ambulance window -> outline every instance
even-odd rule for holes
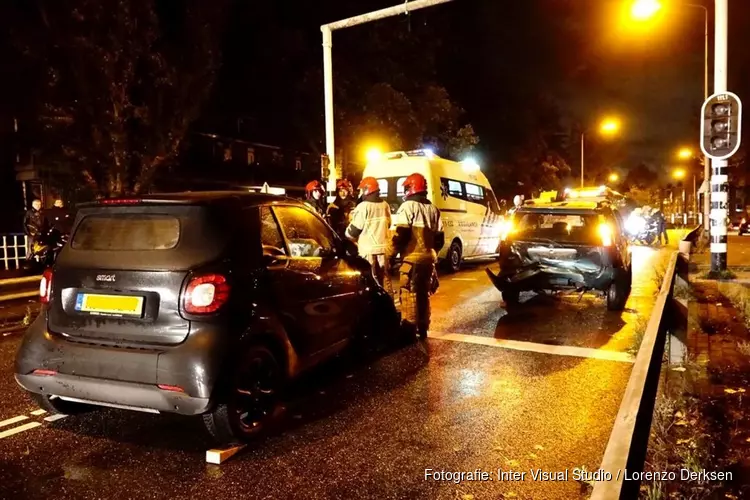
[[[403,185],[405,180],[406,180],[406,177],[402,177],[397,179],[396,183],[397,187],[397,196],[401,197],[405,193]]]
[[[453,180],[448,180],[448,194],[453,197],[460,198],[464,198],[463,191],[463,187],[461,182]]]
[[[465,183],[466,193],[466,199],[471,202],[484,203],[484,191],[483,187],[469,183]]]
[[[389,193],[389,184],[388,179],[378,179],[377,181],[380,191],[380,197],[383,198],[387,198]]]

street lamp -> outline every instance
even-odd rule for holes
[[[640,21],[651,19],[661,10],[662,6],[658,0],[636,0],[631,7],[631,15],[633,19]]]
[[[690,159],[693,157],[693,153],[691,149],[687,148],[681,148],[678,152],[677,154],[678,158],[683,159]]]
[[[600,124],[598,130],[600,134],[607,136],[615,135],[620,130],[620,121],[614,118],[606,118]],[[580,143],[581,141],[581,187],[584,187],[585,141],[586,129],[581,134]]]
[[[612,183],[614,183],[618,181],[619,179],[619,175],[615,173],[613,173],[609,175],[609,181]]]
[[[677,180],[681,180],[685,178],[686,173],[685,170],[680,168],[681,169],[677,169],[673,170],[672,174],[673,178]]]
[[[698,9],[702,10],[704,14],[704,102],[708,99],[709,94],[708,87],[709,61],[709,14],[708,9],[705,5],[686,3],[679,3],[680,6]],[[631,3],[630,13],[632,18],[637,21],[646,21],[654,18],[661,9],[662,5],[658,0],[637,0]],[[710,163],[708,157],[704,157],[704,182],[706,185],[706,191],[704,195],[703,211],[705,224],[704,225],[704,231],[708,231],[709,225],[710,201],[708,185],[710,177]]]
[[[367,150],[365,157],[366,156],[367,163],[371,163],[376,161],[381,158],[382,154],[381,150],[376,147],[372,147]]]

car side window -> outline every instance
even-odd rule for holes
[[[282,206],[274,208],[288,245],[291,257],[321,257],[332,253],[334,246],[334,237],[332,232],[320,219],[308,211],[300,207]]]
[[[260,210],[261,224],[261,242],[264,255],[285,256],[286,252],[282,234],[274,216],[269,207],[265,206]]]

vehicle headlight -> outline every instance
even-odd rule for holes
[[[631,215],[627,220],[625,224],[625,228],[628,233],[632,235],[639,233],[645,227],[646,223],[645,219],[641,216]]]

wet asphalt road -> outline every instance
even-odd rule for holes
[[[571,499],[582,497],[582,486],[572,479],[573,468],[598,469],[632,365],[627,359],[635,341],[634,328],[641,316],[645,321],[654,302],[654,269],[667,252],[637,247],[634,254],[634,288],[625,313],[608,313],[603,299],[592,295],[559,297],[522,296],[525,304],[511,315],[504,310],[498,293],[489,283],[480,264],[441,279],[441,288],[433,300],[433,339],[364,362],[347,356],[324,367],[295,387],[289,398],[286,415],[278,431],[220,466],[205,464],[205,451],[212,446],[199,420],[169,415],[160,416],[110,409],[47,423],[14,382],[12,361],[20,336],[0,338],[0,437],[10,429],[37,422],[41,425],[0,439],[0,499],[67,498],[306,498],[401,498],[492,499],[502,498]],[[425,479],[425,469],[490,472],[495,481],[453,483]],[[570,480],[563,482],[531,481],[530,468],[554,472],[569,470]],[[497,481],[496,469],[527,471],[524,482]],[[28,419],[3,425],[5,420],[22,416]],[[616,360],[600,359],[602,351]]]

